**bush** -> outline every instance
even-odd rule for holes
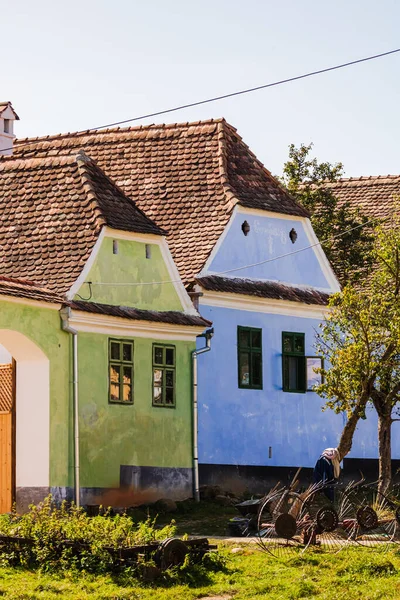
[[[37,506],[32,505],[27,513],[21,516],[15,514],[7,515],[0,515],[0,535],[24,539],[11,542],[0,542],[0,564],[28,566],[46,571],[70,569],[98,573],[119,570],[125,566],[124,561],[118,558],[118,553],[106,550],[108,548],[117,550],[164,540],[177,534],[174,522],[160,529],[155,528],[155,519],[147,518],[144,522],[136,523],[127,515],[110,516],[110,512],[105,511],[104,516],[89,517],[82,508],[78,508],[74,505],[69,506],[64,502],[58,509],[50,496]]]

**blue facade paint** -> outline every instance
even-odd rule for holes
[[[257,466],[296,466],[313,467],[319,455],[324,448],[337,445],[343,425],[343,417],[330,411],[322,412],[323,400],[313,392],[299,393],[282,392],[282,330],[305,333],[305,354],[312,356],[316,354],[313,348],[315,332],[319,322],[315,319],[253,312],[206,306],[201,305],[201,314],[213,322],[215,333],[212,343],[212,350],[199,358],[199,461],[204,464],[252,465]],[[237,339],[237,326],[262,328],[263,361],[263,390],[238,389]]]
[[[245,265],[255,263],[272,258],[310,246],[310,241],[307,237],[303,222],[295,219],[284,219],[239,213],[235,216],[230,228],[222,242],[218,252],[210,264],[208,271],[217,273]],[[329,288],[329,284],[319,264],[313,247],[299,253],[254,267],[251,267],[230,273],[232,277],[275,280],[290,283],[294,285],[305,285],[320,288]],[[246,237],[243,233],[242,224],[245,220],[250,224],[250,231]],[[297,241],[293,244],[288,235],[292,228],[297,232]]]
[[[352,449],[347,458],[358,458],[375,459],[379,457],[378,446],[378,420],[376,411],[370,403],[366,411],[366,420],[360,420],[358,424],[356,432],[353,441]],[[400,460],[400,422],[394,422],[392,425],[392,434],[391,438],[392,452],[392,459]],[[398,418],[396,414],[393,414],[393,418]]]

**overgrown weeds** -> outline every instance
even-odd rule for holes
[[[7,515],[0,515],[0,535],[15,538],[13,542],[0,542],[0,565],[21,566],[32,568],[38,568],[42,571],[47,572],[62,570],[78,570],[93,573],[103,573],[120,569],[124,565],[115,558],[116,554],[107,549],[118,550],[160,541],[175,535],[176,527],[173,521],[161,528],[155,527],[155,519],[148,519],[137,524],[125,514],[113,516],[106,512],[103,516],[89,517],[84,510],[73,505],[68,506],[65,502],[58,508],[50,496],[37,506],[32,505],[27,513],[20,516],[14,513]]]

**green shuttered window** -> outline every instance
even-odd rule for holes
[[[176,367],[176,353],[175,346],[171,346],[155,344],[153,346],[153,406],[157,406],[175,408]]]
[[[109,403],[133,404],[133,341],[125,340],[109,339]]]
[[[238,338],[238,382],[239,388],[250,389],[262,389],[262,330],[257,328],[238,326],[237,334]]]
[[[282,332],[282,361],[283,383],[283,390],[287,392],[300,392],[302,393],[306,391],[306,369],[305,346],[305,338],[304,333]]]

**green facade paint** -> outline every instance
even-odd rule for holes
[[[0,329],[6,329],[20,332],[38,346],[50,360],[50,486],[62,486],[73,485],[73,447],[72,426],[72,405],[70,399],[70,336],[61,330],[58,310],[42,307],[0,300]],[[0,334],[0,345],[3,343]],[[23,442],[30,444],[28,439]],[[48,423],[42,426],[47,427]]]
[[[125,338],[134,340],[134,365],[133,404],[109,404],[108,399],[108,335],[83,333],[78,336],[79,367],[81,482],[82,487],[119,487],[120,465],[188,468],[192,467],[191,421],[191,376],[190,353],[195,347],[194,342],[170,342],[176,346],[176,408],[156,407],[152,405],[152,344],[163,340],[144,338]]]
[[[160,246],[156,244],[151,244],[151,257],[146,259],[146,243],[134,241],[118,239],[118,254],[113,254],[113,238],[105,237],[102,241],[99,251],[86,280],[93,282],[91,301],[99,303],[118,305],[162,311],[171,310],[182,311],[182,305],[175,289],[174,284],[144,285],[152,282],[171,281],[171,277],[163,258]],[[85,283],[79,288],[79,295],[86,299],[89,297],[89,286]],[[136,285],[119,285],[123,283],[133,283]],[[100,283],[109,285],[95,285]],[[77,295],[74,299],[80,299]]]

